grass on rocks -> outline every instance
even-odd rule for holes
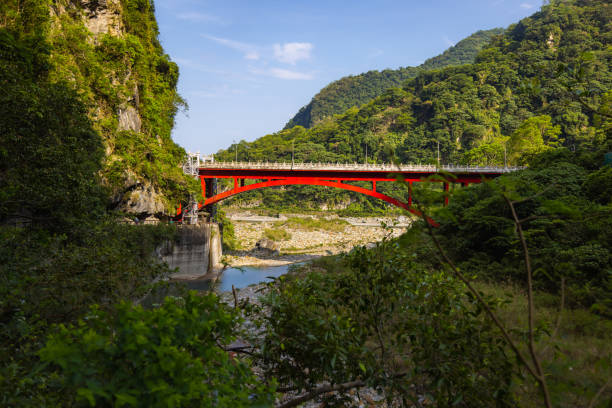
[[[273,226],[301,230],[309,231],[320,230],[332,232],[343,232],[349,224],[346,220],[336,218],[330,219],[321,219],[309,217],[292,217],[285,220],[276,222]]]
[[[291,239],[291,234],[284,229],[280,228],[275,228],[271,229],[266,229],[264,232],[264,236],[269,239],[276,242],[279,241],[287,240]]]

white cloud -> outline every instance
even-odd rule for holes
[[[239,51],[244,54],[245,59],[253,60],[257,60],[261,57],[256,47],[250,44],[240,42],[224,38],[217,37],[209,35],[203,35],[203,37],[225,46],[232,49]]]
[[[274,55],[277,60],[281,62],[290,64],[295,65],[297,61],[301,60],[310,59],[313,46],[311,43],[305,43],[291,42],[293,43],[274,44]]]
[[[455,46],[455,43],[448,38],[447,36],[443,36],[443,39],[446,44],[450,47]]]
[[[271,68],[270,71],[271,75],[277,78],[291,80],[309,80],[313,78],[312,74],[305,73],[294,71],[278,68]]]
[[[313,79],[313,75],[309,73],[305,73],[297,71],[290,70],[279,68],[260,69],[258,68],[250,67],[249,70],[252,74],[259,75],[268,76],[280,79],[289,80],[308,80]]]
[[[520,3],[520,7],[524,9],[530,9],[534,7],[534,5],[532,4],[526,3],[522,3],[521,5]]]
[[[218,17],[213,15],[197,12],[183,12],[185,13],[180,13],[176,15],[177,19],[195,22],[205,22],[220,23],[224,22]]]

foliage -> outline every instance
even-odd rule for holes
[[[473,299],[465,295],[463,286],[445,273],[422,268],[411,255],[393,243],[384,241],[371,251],[357,248],[335,265],[332,273],[311,272],[294,276],[283,276],[269,286],[270,293],[263,301],[269,311],[264,318],[265,336],[261,357],[268,376],[276,377],[280,384],[315,393],[321,381],[340,385],[355,381],[357,387],[368,385],[385,392],[389,400],[397,398],[405,403],[425,398],[436,406],[510,406],[509,389],[512,370],[497,334]],[[345,406],[340,395],[336,401],[333,396],[325,398],[334,406]]]
[[[118,305],[116,312],[109,314],[94,307],[77,325],[59,326],[58,331],[50,336],[40,353],[42,360],[58,367],[66,401],[77,401],[83,406],[180,407],[213,407],[272,406],[271,390],[260,384],[246,363],[230,357],[223,347],[232,341],[238,320],[236,312],[220,303],[214,294],[201,296],[191,292],[184,298],[167,298],[160,307],[148,310],[125,302]]]
[[[536,195],[538,199],[516,205],[520,218],[533,217],[523,227],[530,246],[537,288],[557,291],[562,277],[567,281],[567,297],[570,305],[587,307],[606,316],[612,316],[612,305],[610,272],[612,268],[612,238],[610,226],[612,221],[612,211],[606,191],[606,180],[601,177],[610,173],[607,166],[592,172],[577,164],[580,158],[575,154],[570,154],[564,161],[562,148],[548,160],[541,153],[530,169],[503,176],[489,183],[471,186],[460,190],[454,194],[448,207],[439,213],[441,235],[445,247],[462,269],[477,271],[481,277],[495,280],[508,279],[523,283],[524,277],[519,268],[522,258],[508,209],[503,203],[501,191],[514,191],[518,198]]]
[[[326,119],[338,114],[342,114],[348,109],[354,106],[361,106],[382,94],[386,89],[400,86],[403,82],[416,76],[420,70],[440,69],[447,66],[460,65],[473,62],[477,53],[494,36],[504,32],[500,28],[483,31],[479,31],[460,41],[455,45],[446,50],[442,54],[427,60],[418,67],[407,67],[394,70],[372,71],[358,75],[344,77],[327,85],[314,97],[309,104],[301,108],[297,114],[286,124],[285,130],[298,125],[309,128]]]
[[[219,223],[222,233],[222,243],[223,249],[232,250],[236,250],[240,248],[240,243],[239,243],[235,234],[235,228],[229,217],[227,217],[225,211],[218,209],[217,212],[217,220],[215,220]]]
[[[102,142],[99,135],[95,132],[79,95],[66,83],[50,83],[45,80],[48,64],[48,51],[44,43],[33,46],[34,39],[20,37],[16,34],[0,29],[0,82],[2,89],[0,96],[0,198],[0,222],[13,219],[40,224],[59,230],[73,224],[85,214],[94,219],[100,217],[104,210],[106,192],[101,188],[98,173],[103,155]]]
[[[558,135],[560,134],[560,126],[552,126],[550,116],[543,115],[526,119],[513,133],[508,142],[508,149],[510,153],[510,159],[514,162],[520,162],[529,156],[537,154],[557,144]]]
[[[173,228],[163,226],[133,226],[117,224],[114,219],[98,221],[96,226],[83,219],[77,228],[66,229],[60,235],[43,229],[0,227],[0,324],[3,334],[0,346],[0,404],[8,406],[43,406],[62,396],[53,393],[48,387],[52,377],[49,373],[32,371],[37,359],[35,354],[51,325],[57,323],[73,322],[84,314],[92,304],[98,304],[101,309],[108,310],[116,303],[125,299],[137,299],[145,295],[150,282],[169,273],[168,268],[157,261],[155,249],[173,237]]]
[[[264,230],[264,236],[269,239],[273,241],[280,241],[287,240],[291,239],[291,234],[284,229],[279,228],[275,228],[273,229],[269,228]]]

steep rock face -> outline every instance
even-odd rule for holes
[[[114,204],[124,212],[145,216],[148,214],[162,214],[165,212],[164,197],[152,183],[146,180],[139,180],[133,172],[128,172],[124,185],[124,189],[121,193],[115,194],[112,199]]]
[[[80,0],[85,12],[84,22],[87,29],[97,37],[101,34],[108,34],[116,36],[122,36],[124,32],[124,28],[122,24],[121,13],[121,4],[119,0]]]
[[[141,128],[142,122],[141,118],[138,112],[133,106],[128,106],[124,109],[119,109],[118,114],[118,130],[120,131],[127,130],[136,132],[140,132]]]
[[[101,176],[110,188],[112,207],[126,212],[155,214],[173,213],[175,207],[195,188],[195,183],[183,176],[180,165],[185,152],[170,137],[176,111],[183,103],[176,91],[178,68],[164,52],[157,38],[158,32],[152,0],[57,0],[52,4],[50,38],[53,45],[54,76],[59,80],[67,80],[75,84],[90,107],[90,116],[105,143],[106,158]]]

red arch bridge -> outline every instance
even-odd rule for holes
[[[442,177],[435,180],[443,183],[445,191],[449,190],[450,183],[460,183],[464,185],[481,182],[521,169],[517,167],[486,167],[445,165],[443,166],[427,165],[364,164],[276,163],[219,162],[215,163],[208,162],[199,164],[192,174],[200,178],[204,200],[198,207],[208,207],[212,210],[213,204],[225,199],[244,192],[266,187],[296,185],[315,185],[333,187],[356,192],[379,199],[414,213],[419,213],[412,208],[412,182],[432,181],[430,176],[438,174]],[[394,181],[400,178],[409,185],[409,195],[408,202],[400,201],[376,190],[376,183]],[[233,188],[217,193],[217,179],[233,179]],[[371,188],[365,188],[346,183],[348,181],[371,181]],[[445,205],[448,204],[448,196],[445,196]],[[245,180],[255,180],[248,185]],[[176,215],[181,216],[181,206]]]

